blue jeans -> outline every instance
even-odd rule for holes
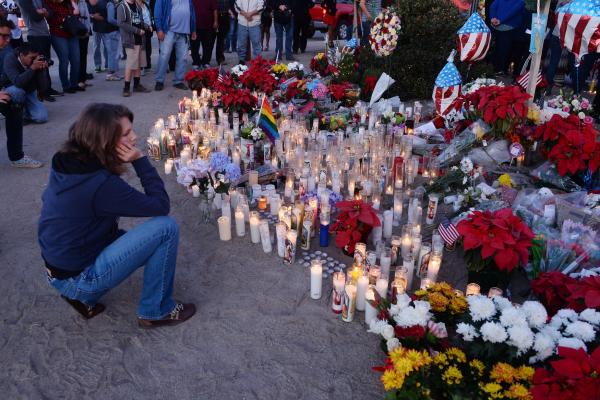
[[[246,59],[247,45],[247,40],[249,37],[252,47],[252,57],[254,58],[258,57],[261,53],[260,32],[260,25],[249,27],[238,24],[237,33],[237,49],[239,60],[243,61]]]
[[[102,296],[125,280],[138,268],[145,264],[143,283],[143,287],[138,309],[138,317],[145,319],[154,320],[163,318],[173,310],[176,304],[172,298],[173,286],[179,237],[179,232],[177,224],[173,218],[165,216],[153,218],[139,225],[122,236],[103,250],[98,256],[93,264],[88,267],[76,277],[60,280],[48,277],[49,283],[67,298],[78,300],[93,307]]]
[[[237,51],[237,18],[230,17],[229,20],[229,29],[225,44],[225,50]]]
[[[550,88],[553,86],[556,73],[561,57],[562,52],[562,48],[560,44],[560,39],[556,36],[550,34],[548,39],[550,55],[549,63],[547,67],[545,76],[547,81]]]
[[[369,44],[369,38],[371,27],[371,21],[367,20],[363,21],[362,22],[362,27],[361,38],[360,42],[361,46],[368,46]]]
[[[43,103],[39,101],[36,90],[26,94],[25,90],[24,90],[13,85],[4,89],[4,91],[10,93],[12,102],[22,104],[24,108],[24,117],[30,119],[36,123],[44,123],[48,121],[48,112]]]
[[[112,32],[103,34],[105,39],[105,43],[107,43],[108,63],[108,69],[111,74],[118,72],[119,68],[119,57],[121,50],[121,37],[119,31]]]
[[[274,25],[276,36],[276,59],[278,55],[278,60],[281,60],[283,57],[283,34],[285,29],[285,57],[290,59],[293,55],[292,45],[294,28],[292,19],[288,24],[285,25],[275,22]]]
[[[63,90],[77,86],[79,81],[80,57],[79,44],[79,40],[77,37],[65,38],[55,36],[51,36],[51,40],[52,46],[58,57],[59,61],[59,75]]]
[[[187,54],[189,46],[189,35],[176,33],[170,31],[165,34],[164,40],[160,44],[159,48],[160,50],[158,66],[156,74],[156,82],[163,83],[165,79],[169,60],[173,47],[175,47],[176,55],[176,60],[175,75],[173,81],[174,85],[183,82],[185,70],[185,58]]]
[[[102,57],[104,57],[104,68],[108,70],[108,47],[107,38],[105,33],[93,32],[94,44],[94,63],[96,68],[102,68]]]

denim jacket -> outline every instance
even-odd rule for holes
[[[172,5],[171,0],[157,0],[154,9],[154,19],[156,31],[167,33],[169,30]],[[190,13],[191,19],[190,24],[190,28],[193,32],[196,26],[196,21],[194,7],[192,1],[193,0],[189,0]]]

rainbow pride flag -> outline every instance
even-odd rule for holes
[[[280,138],[275,119],[270,105],[265,95],[262,102],[261,109],[258,121],[258,125],[263,131],[273,144],[275,140]]]

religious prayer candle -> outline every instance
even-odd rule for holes
[[[420,278],[423,278],[427,276],[429,261],[431,253],[431,246],[429,245],[422,244],[419,253],[416,266],[417,270],[417,273]]]
[[[231,240],[231,221],[229,217],[225,216],[222,216],[218,218],[218,224],[219,236],[221,241],[227,241]]]
[[[382,253],[380,258],[381,274],[384,277],[388,277],[389,275],[391,264],[391,249],[386,247]]]
[[[276,232],[277,244],[278,256],[283,258],[285,254],[285,242],[287,231],[287,227],[284,222],[280,222],[276,224]]]
[[[383,237],[386,239],[390,239],[392,235],[393,223],[393,211],[391,210],[386,210],[383,214]]]
[[[174,161],[173,159],[167,159],[164,166],[165,174],[168,175],[172,172]]]
[[[381,274],[381,269],[380,267],[376,265],[372,265],[368,272],[368,276],[369,284],[374,285],[375,285],[378,279],[380,278]]]
[[[474,283],[469,283],[466,288],[466,296],[472,295],[476,295],[480,294],[480,287],[478,284]]]
[[[371,232],[371,240],[373,244],[373,245],[377,246],[378,243],[382,242],[383,230],[383,215],[381,214],[377,214],[377,218],[378,218],[380,222],[380,226],[374,226]]]
[[[344,272],[334,272],[333,277],[332,303],[332,311],[337,314],[340,314],[342,311],[343,295],[345,286],[346,278]]]
[[[428,203],[426,219],[426,224],[430,225],[433,224],[437,210],[437,208],[439,200],[439,196],[436,194],[430,194]]]
[[[294,184],[294,180],[293,176],[289,175],[286,178],[285,188],[284,191],[284,195],[286,198],[290,198],[292,195],[293,188]]]
[[[411,250],[411,254],[413,258],[413,259],[418,260],[421,246],[422,244],[422,236],[418,233],[414,233],[414,230],[412,236]]]
[[[263,250],[265,253],[269,253],[272,251],[272,247],[268,222],[265,220],[261,220],[259,224],[259,229]]]
[[[254,170],[253,170],[249,172],[249,184],[250,186],[257,185],[258,183],[258,171]]]
[[[343,302],[342,307],[342,320],[345,322],[352,322],[354,318],[355,314],[356,307],[357,293],[357,286],[353,284],[347,284],[344,290]]]
[[[366,258],[366,244],[361,242],[357,242],[355,246],[354,257],[354,264],[358,265],[362,267],[364,266]]]
[[[261,195],[258,200],[258,209],[261,210],[266,210],[267,208],[267,199],[265,196]]]
[[[393,217],[395,226],[399,225],[402,218],[403,208],[403,195],[402,190],[395,190],[394,193]]]
[[[270,207],[271,215],[275,216],[279,214],[280,207],[281,201],[279,195],[275,195],[270,197]]]
[[[366,270],[370,272],[371,267],[375,266],[377,261],[377,253],[374,251],[367,251],[365,261]]]
[[[296,252],[297,234],[297,230],[292,229],[287,232],[286,237],[285,243],[284,262],[287,264],[292,264],[294,261]]]
[[[305,220],[302,227],[301,234],[300,247],[304,250],[308,250],[310,249],[310,245],[312,226],[312,222],[309,220]]]
[[[237,207],[235,213],[236,233],[238,237],[243,237],[245,234],[245,223],[244,214],[241,208],[242,207]]]
[[[313,175],[309,175],[307,179],[307,189],[310,193],[310,191],[314,191],[316,187],[316,183],[315,178]]]
[[[375,210],[379,210],[380,206],[380,196],[379,194],[375,194],[372,199],[372,206]]]
[[[192,190],[192,193],[193,197],[197,198],[200,197],[200,189],[198,185],[195,184],[191,186]]]
[[[375,287],[377,291],[381,298],[386,299],[387,297],[388,283],[388,279],[383,278],[379,278],[376,283]]]
[[[254,211],[253,210],[250,214],[250,224],[251,242],[256,244],[260,242],[260,235],[259,228],[260,220],[258,212]]]
[[[429,278],[423,278],[421,281],[420,285],[420,289],[423,290],[425,290],[431,286],[434,282]]]
[[[311,261],[310,274],[310,295],[312,299],[320,299],[322,295],[322,261],[319,259],[315,259]]]
[[[365,325],[369,325],[372,320],[377,318],[377,311],[375,307],[370,303],[375,300],[375,289],[373,285],[369,285],[366,291],[365,296]]]
[[[412,236],[410,232],[409,231],[405,231],[406,225],[403,230],[402,236],[401,251],[402,258],[405,258],[411,255],[412,243]]]
[[[357,281],[357,292],[356,309],[360,311],[364,311],[365,307],[365,295],[367,287],[369,283],[369,279],[368,277],[364,275],[360,275]]]
[[[414,271],[414,259],[409,254],[409,257],[404,258],[403,261],[403,267],[406,268],[407,272],[407,290],[410,290],[412,287]]]
[[[240,152],[237,150],[235,150],[232,154],[232,160],[235,165],[240,166],[241,160]]]
[[[436,282],[442,259],[439,255],[431,255],[429,261],[427,274],[427,278],[429,278],[432,282]]]
[[[350,198],[352,198],[354,197],[355,189],[355,183],[354,178],[350,178],[348,184],[348,191]]]

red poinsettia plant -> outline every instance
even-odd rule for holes
[[[552,271],[550,272],[545,272],[531,282],[532,291],[548,311],[549,316],[556,314],[560,309],[567,308],[571,308],[580,312],[583,308],[574,307],[575,305],[570,303],[571,293],[569,286],[573,284],[577,284],[577,280],[566,275],[558,271]]]
[[[457,230],[462,237],[465,254],[470,270],[481,271],[487,268],[492,267],[504,272],[510,273],[520,265],[526,265],[534,236],[533,232],[518,216],[514,215],[510,207],[493,212],[487,211],[475,211],[465,219],[458,223]]]
[[[270,72],[265,70],[261,68],[254,68],[250,67],[240,78],[240,81],[244,87],[248,89],[266,93],[268,95],[272,94],[277,86],[277,81]]]
[[[349,82],[345,82],[337,83],[331,82],[329,85],[329,91],[331,95],[336,101],[340,101],[344,99],[346,95],[346,90],[351,88],[352,86]]]
[[[336,232],[336,246],[342,249],[348,254],[353,254],[356,243],[365,240],[372,228],[382,225],[376,213],[371,204],[366,203],[362,200],[352,200],[350,201],[342,201],[336,203],[336,207],[339,211],[336,221],[330,226],[329,232]]]
[[[226,112],[234,112],[249,113],[253,111],[257,106],[258,99],[252,94],[250,90],[245,88],[240,89],[234,88],[230,88],[222,94],[221,100]]]
[[[600,166],[600,142],[598,139],[598,131],[595,130],[593,124],[589,124],[582,121],[577,115],[570,115],[565,118],[555,114],[550,120],[536,129],[534,133],[534,139],[541,141],[542,145],[549,160],[555,164],[560,175],[573,174],[580,172],[589,170],[593,173],[597,171]]]
[[[192,90],[200,90],[203,88],[214,88],[215,85],[218,79],[218,75],[219,73],[218,68],[206,68],[208,69],[200,70],[196,71],[192,70],[187,73],[184,78],[188,84],[189,88]]]
[[[503,87],[499,86],[485,86],[465,96],[464,103],[465,108],[474,114],[472,119],[481,118],[492,127],[493,134],[497,137],[504,137],[507,133],[512,132],[515,127],[520,125],[526,120],[528,113],[528,101],[530,96],[526,93],[517,85]]]
[[[589,356],[586,351],[582,349],[575,349],[563,347],[558,347],[559,360],[550,362],[551,369],[537,368],[533,378],[533,386],[530,390],[534,400],[562,400],[566,399],[577,400],[581,400],[600,399],[600,347],[593,351]]]
[[[575,282],[568,283],[567,286],[571,294],[570,299],[572,304],[581,308],[600,308],[600,276],[590,276]]]

